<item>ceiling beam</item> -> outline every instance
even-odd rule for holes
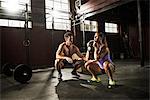
[[[99,9],[91,12],[85,13],[84,13],[81,15],[76,15],[79,16],[80,19],[83,19],[84,17],[84,19],[95,15],[106,11],[114,8],[122,5],[130,2],[134,1],[136,0],[120,0],[120,1],[113,3],[112,4]]]

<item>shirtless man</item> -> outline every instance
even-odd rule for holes
[[[79,48],[73,44],[73,34],[70,32],[68,32],[64,34],[64,36],[65,42],[61,43],[58,48],[56,52],[56,54],[55,67],[57,68],[58,74],[58,79],[61,79],[62,77],[61,68],[63,68],[66,63],[72,64],[74,67],[73,71],[71,72],[72,74],[78,76],[79,78],[79,75],[77,73],[77,69],[81,67],[83,64],[84,66],[84,61],[82,60],[86,60],[84,56],[80,53]],[[72,56],[74,55],[72,54],[76,54],[81,58],[74,60],[73,60]]]
[[[115,67],[111,59],[110,58],[110,53],[109,49],[107,45],[106,38],[102,39],[102,35],[101,37],[99,33],[95,33],[94,38],[93,45],[92,45],[94,48],[94,60],[90,60],[85,63],[85,68],[90,72],[92,76],[91,81],[95,81],[100,82],[100,78],[98,77],[97,76],[98,73],[103,72],[101,73],[106,73],[108,76],[109,83],[107,84],[111,85],[115,85],[115,80],[114,82],[112,73],[114,72],[115,68]],[[86,56],[88,60],[90,49],[88,49],[87,52]],[[89,46],[88,48],[90,48]]]

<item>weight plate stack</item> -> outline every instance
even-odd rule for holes
[[[32,75],[32,69],[28,66],[24,64],[22,64],[18,65],[15,69],[14,74],[14,79],[17,81],[21,83],[25,83],[31,79]]]
[[[13,75],[13,65],[9,63],[5,63],[2,67],[2,71],[5,75],[10,77],[11,76]]]

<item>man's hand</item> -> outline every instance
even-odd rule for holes
[[[64,58],[69,62],[67,63],[73,63],[73,60],[71,58],[67,57]]]

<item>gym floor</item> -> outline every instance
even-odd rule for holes
[[[14,78],[12,77],[7,77],[2,74],[0,75],[1,89],[1,94],[0,96],[1,100],[149,100],[149,79],[150,65],[148,64],[143,67],[141,67],[137,61],[123,60],[118,60],[120,61],[115,61],[116,67],[117,65],[116,70],[114,77],[115,81],[116,79],[117,86],[111,88],[107,88],[107,78],[106,74],[100,75],[102,83],[88,83],[87,80],[90,79],[90,75],[86,74],[80,73],[80,78],[78,79],[72,75],[71,74],[72,68],[68,68],[62,69],[63,77],[63,81],[59,82],[57,78],[57,71],[52,68],[47,69],[40,71],[34,71],[33,74],[32,79],[26,84],[21,84],[12,79]],[[81,71],[81,69],[78,70]]]

